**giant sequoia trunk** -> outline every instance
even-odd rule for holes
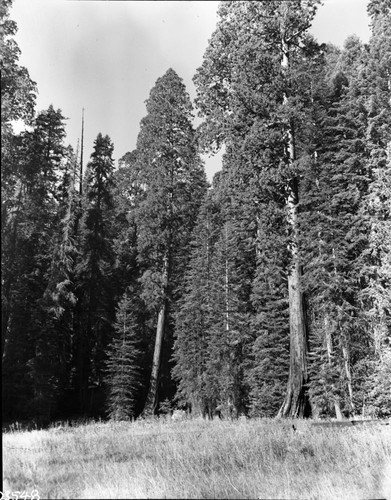
[[[292,232],[292,242],[291,246],[292,266],[288,278],[289,308],[290,334],[290,365],[287,392],[282,406],[278,415],[284,417],[292,417],[294,418],[307,416],[310,411],[308,395],[306,390],[307,376],[307,337],[304,308],[303,294],[301,290],[302,271],[298,259],[297,236],[297,201],[290,195],[288,200],[289,220]]]
[[[306,389],[307,377],[307,337],[304,308],[303,294],[301,289],[302,273],[298,252],[298,206],[299,198],[297,177],[293,177],[290,181],[288,186],[287,206],[288,220],[291,236],[290,250],[291,256],[291,267],[288,277],[290,336],[290,364],[288,384],[286,396],[278,415],[284,417],[304,417],[310,412],[309,402]],[[289,123],[287,129],[287,148],[288,166],[291,167],[296,158],[295,148],[294,125]],[[289,70],[289,44],[283,37],[282,42],[282,67],[285,71]],[[288,95],[284,93],[284,104],[288,102]]]
[[[167,294],[169,271],[169,257],[167,252],[164,258],[163,268],[162,303],[158,315],[154,352],[150,382],[148,393],[144,409],[142,413],[142,417],[150,416],[154,414],[158,403],[158,386],[162,353],[162,349],[164,336],[164,327],[166,318],[167,306]]]

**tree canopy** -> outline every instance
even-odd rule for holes
[[[341,419],[355,415],[385,417],[391,416],[391,75],[391,20],[389,0],[368,1],[372,38],[365,44],[354,34],[340,47],[319,43],[309,32],[320,0],[223,1],[218,7],[218,21],[193,80],[196,88],[195,108],[180,76],[171,68],[158,78],[150,91],[135,147],[115,163],[113,143],[109,135],[97,134],[85,174],[81,180],[79,148],[66,144],[65,117],[60,109],[35,110],[36,86],[19,62],[20,51],[14,39],[17,27],[9,17],[10,0],[1,4],[2,188],[2,332],[3,414],[5,421],[27,420],[46,425],[56,419],[85,417],[127,420],[182,408],[204,417],[324,417]],[[221,170],[208,185],[201,155],[224,147]],[[17,119],[29,126],[17,134],[12,127]],[[194,111],[198,112],[200,124],[194,127]]]

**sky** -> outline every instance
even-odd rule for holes
[[[93,149],[93,143],[99,132],[109,135],[114,144],[114,160],[118,160],[127,152],[135,148],[140,121],[146,114],[145,101],[156,81],[171,66],[183,80],[193,101],[196,94],[192,78],[202,63],[204,53],[217,22],[217,1],[184,0],[180,1],[94,0],[15,0],[9,16],[17,23],[18,31],[15,37],[21,51],[20,64],[26,67],[38,88],[36,111],[47,109],[51,103],[56,109],[60,108],[66,119],[67,143],[76,148],[81,132],[82,107],[85,109],[84,148],[85,166]],[[324,5],[320,7],[311,30],[319,42],[331,42],[341,47],[347,36],[357,34],[363,42],[368,42],[370,34],[366,9],[367,0],[324,0]],[[211,157],[204,157],[207,178],[211,181],[214,173],[221,169],[221,153]]]

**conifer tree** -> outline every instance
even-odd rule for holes
[[[389,3],[382,0],[370,0],[368,7],[368,13],[371,19],[372,36],[369,45],[369,54],[367,68],[367,77],[364,82],[367,86],[367,100],[368,120],[366,134],[366,142],[369,153],[369,169],[371,179],[367,195],[362,200],[362,212],[368,219],[370,228],[368,253],[363,259],[368,278],[362,293],[363,302],[367,308],[369,317],[369,329],[372,333],[372,348],[368,353],[369,376],[363,386],[363,405],[368,406],[380,416],[389,416],[391,412],[390,382],[391,318],[391,247],[389,243],[391,239],[391,108],[390,93],[391,79],[390,75],[391,55],[391,12]]]
[[[12,0],[6,0],[0,5],[2,172],[2,358],[4,419],[39,418],[41,425],[61,415],[83,414],[121,420],[151,415],[176,402],[209,417],[221,412],[234,417],[242,413],[258,417],[351,416],[360,412],[388,418],[391,414],[391,1],[368,0],[372,34],[368,45],[351,35],[342,48],[317,43],[307,32],[321,0],[294,0],[224,1],[219,6],[219,20],[194,79],[202,124],[194,131],[191,101],[180,77],[170,68],[151,89],[135,150],[123,156],[115,172],[111,138],[98,134],[80,195],[75,191],[77,156],[65,143],[64,115],[52,106],[34,116],[36,88],[26,69],[19,65],[20,51],[14,39],[16,24],[8,18]],[[215,151],[224,145],[223,165],[208,191],[199,150]],[[16,136],[11,122],[20,119],[32,127]]]
[[[10,212],[3,230],[3,305],[3,324],[4,332],[3,371],[7,381],[4,397],[6,402],[9,396],[16,410],[22,406],[25,411],[36,412],[35,400],[41,399],[38,380],[41,376],[34,367],[36,360],[40,355],[39,345],[43,336],[41,328],[41,302],[48,280],[58,220],[59,179],[66,160],[66,151],[63,142],[65,136],[64,127],[64,119],[60,110],[55,111],[51,105],[48,110],[39,113],[34,121],[33,131],[23,133],[16,139],[18,144],[14,172],[16,180],[14,185],[15,193]],[[8,409],[11,403],[7,402]]]
[[[68,147],[60,189],[63,189],[63,195],[59,194],[59,201],[57,209],[59,222],[59,228],[55,232],[53,237],[52,258],[46,281],[46,288],[38,304],[39,308],[38,317],[40,332],[36,347],[36,355],[30,364],[35,379],[34,383],[35,389],[39,394],[34,403],[36,410],[45,420],[49,421],[61,412],[66,411],[69,402],[72,367],[73,360],[72,355],[73,321],[76,300],[74,278],[77,251],[76,242],[73,236],[74,231],[77,199],[74,183],[74,179],[77,160],[71,147]]]
[[[77,356],[77,382],[81,412],[92,411],[91,404],[87,404],[87,393],[91,392],[90,401],[94,402],[93,391],[98,391],[102,389],[105,351],[112,334],[112,323],[114,319],[114,299],[111,281],[114,263],[110,217],[112,209],[112,196],[114,163],[112,157],[113,145],[109,137],[99,133],[94,143],[94,149],[87,167],[84,191],[85,195],[81,228],[80,260],[77,265],[76,272],[78,283],[77,297],[79,302],[78,335],[76,348]]]
[[[16,33],[18,28],[15,22],[9,18],[9,11],[12,5],[12,0],[5,0],[0,7],[0,21],[1,25],[0,36],[0,43],[2,48],[1,69],[1,121],[2,155],[6,150],[6,145],[5,141],[12,135],[12,130],[11,121],[20,119],[27,123],[31,123],[34,116],[35,99],[37,90],[36,85],[31,79],[26,68],[18,64],[21,51],[13,37]],[[2,163],[4,169],[3,160]]]
[[[201,207],[193,233],[189,266],[186,273],[184,293],[178,305],[175,327],[175,340],[173,354],[175,365],[173,369],[173,376],[178,381],[177,398],[180,404],[190,404],[194,414],[201,413],[205,416],[213,410],[217,405],[218,394],[215,385],[216,373],[212,379],[207,371],[209,351],[210,332],[213,310],[215,306],[211,292],[213,276],[211,266],[211,262],[214,249],[221,227],[219,205],[212,192],[206,196]]]
[[[368,6],[368,12],[372,21],[372,37],[370,41],[370,47],[368,67],[369,95],[369,117],[366,137],[370,155],[370,169],[372,176],[372,181],[369,187],[368,199],[363,201],[369,208],[371,225],[370,248],[375,261],[375,272],[372,278],[370,289],[373,293],[372,297],[378,331],[375,335],[376,351],[380,351],[380,346],[386,342],[390,343],[391,318],[390,320],[391,300],[388,290],[391,285],[391,250],[388,243],[391,233],[391,143],[390,92],[391,78],[390,74],[391,52],[390,33],[391,35],[390,6],[388,2],[371,0]]]
[[[113,339],[108,348],[108,353],[106,365],[107,376],[105,380],[108,387],[107,411],[110,418],[116,420],[127,420],[134,417],[137,399],[141,384],[141,372],[140,363],[142,360],[140,348],[140,332],[137,323],[137,300],[132,299],[133,291],[128,289],[124,294],[118,305]]]
[[[139,166],[139,183],[142,187],[142,191],[137,209],[136,221],[138,229],[138,248],[140,262],[144,270],[141,280],[143,285],[143,297],[151,313],[156,319],[156,336],[149,390],[144,412],[147,415],[154,412],[158,403],[158,390],[160,369],[164,339],[164,330],[168,328],[170,311],[181,292],[181,280],[187,264],[187,249],[199,206],[206,186],[205,175],[194,143],[194,130],[191,123],[192,115],[192,107],[189,97],[181,80],[173,70],[169,69],[156,83],[147,102],[147,115],[142,121],[137,143],[137,159]],[[168,361],[171,357],[172,339],[166,334],[166,376],[170,378]]]
[[[78,258],[78,251],[75,233],[77,214],[79,204],[78,193],[75,187],[77,164],[77,157],[74,153],[71,145],[67,149],[67,157],[64,167],[63,178],[59,187],[60,191],[58,208],[59,226],[56,232],[47,286],[40,303],[42,336],[41,343],[41,355],[36,364],[39,371],[39,363],[43,366],[43,380],[52,380],[52,386],[47,395],[54,400],[51,406],[53,412],[69,412],[72,407],[72,376],[74,363],[73,350],[75,306],[77,301],[75,290],[75,265]]]
[[[255,187],[257,175],[252,171],[246,144],[238,134],[227,148],[223,158],[223,168],[216,191],[221,204],[222,222],[219,237],[212,260],[214,276],[212,288],[216,302],[222,306],[214,308],[214,314],[211,345],[210,352],[215,351],[214,357],[218,358],[216,350],[211,346],[220,347],[220,355],[223,361],[220,377],[220,405],[228,404],[235,415],[246,413],[250,410],[249,395],[250,386],[248,375],[251,365],[251,352],[254,339],[254,331],[252,322],[255,312],[252,296],[252,287],[256,272],[256,252],[258,200]]]
[[[252,319],[253,329],[256,333],[250,357],[251,361],[247,374],[250,391],[251,415],[272,417],[278,413],[285,394],[289,368],[289,314],[286,275],[284,271],[288,259],[285,235],[280,235],[278,229],[284,227],[285,213],[280,203],[269,200],[259,204],[259,210],[257,236],[257,264],[255,277],[252,286],[252,300],[255,313]]]
[[[139,166],[137,162],[137,150],[124,155],[119,161],[119,167],[114,174],[115,184],[113,195],[114,213],[112,218],[113,230],[113,247],[115,255],[115,261],[113,281],[116,288],[115,297],[121,298],[126,292],[130,301],[136,305],[133,309],[132,314],[137,324],[137,335],[139,354],[138,364],[140,385],[136,403],[133,408],[133,412],[137,415],[143,410],[150,372],[150,361],[153,344],[154,333],[147,306],[140,298],[142,293],[140,279],[144,271],[140,264],[137,239],[138,235],[137,216],[137,209],[143,190],[140,183]]]
[[[187,286],[177,315],[175,351],[174,356],[177,362],[174,372],[179,381],[179,394],[184,401],[210,415],[218,408],[231,409],[231,415],[248,412],[248,390],[245,380],[245,369],[251,337],[250,316],[252,311],[251,300],[251,286],[255,263],[253,245],[254,229],[251,225],[250,209],[243,186],[243,178],[233,164],[237,156],[230,147],[223,158],[223,171],[214,179],[213,187],[201,209],[192,246],[191,261],[186,280]],[[191,358],[198,351],[198,364],[191,364]]]
[[[318,401],[320,411],[335,412],[337,417],[342,418],[341,410],[350,414],[361,409],[365,398],[364,382],[369,375],[371,343],[368,309],[362,294],[367,288],[370,277],[369,268],[365,262],[369,251],[370,222],[361,207],[368,194],[368,189],[371,184],[371,169],[368,162],[369,150],[366,140],[369,115],[367,107],[368,93],[368,53],[357,37],[349,37],[345,43],[344,49],[326,70],[325,78],[328,83],[328,90],[324,89],[322,98],[323,118],[318,122],[319,134],[317,155],[318,163],[313,170],[313,187],[307,185],[307,192],[304,197],[304,206],[312,198],[311,206],[303,219],[310,229],[306,246],[307,250],[306,285],[310,284],[310,315],[311,330],[310,341],[313,351],[310,370],[312,377],[310,385],[313,399]]]
[[[137,163],[136,160],[136,151],[127,154],[119,160],[119,167],[114,173],[115,184],[113,194],[114,215],[113,216],[114,236],[113,243],[116,259],[115,268],[116,282],[118,286],[118,296],[121,297],[129,285],[135,283],[140,277],[140,271],[137,259],[137,227],[135,219],[135,210],[140,193],[140,189],[137,185],[136,176]]]
[[[227,412],[230,417],[247,413],[248,401],[248,394],[244,375],[246,351],[251,337],[249,301],[249,297],[244,290],[246,285],[242,259],[243,255],[240,241],[234,221],[226,220],[222,226],[211,263],[212,273],[211,297],[213,306],[209,331],[207,374],[215,383],[217,391],[217,402],[219,407]]]
[[[319,2],[315,0],[308,2],[224,2],[219,5],[220,21],[205,54],[203,66],[199,69],[195,78],[198,94],[197,100],[201,113],[206,119],[201,130],[205,143],[218,145],[224,142],[230,144],[235,136],[241,137],[243,155],[258,174],[259,186],[267,179],[269,183],[265,190],[271,198],[275,197],[286,206],[286,222],[280,227],[282,235],[288,233],[285,244],[289,246],[288,279],[290,337],[291,345],[290,371],[285,399],[280,412],[282,416],[297,416],[307,414],[309,410],[308,394],[306,394],[307,370],[307,335],[304,314],[300,253],[298,235],[299,178],[297,169],[300,150],[297,141],[299,125],[303,120],[303,109],[306,105],[305,86],[294,85],[300,60],[306,57],[307,32]]]
[[[1,70],[1,203],[1,237],[2,257],[1,261],[3,281],[2,286],[2,355],[4,351],[11,308],[10,289],[12,280],[11,275],[6,273],[13,265],[16,249],[16,215],[21,209],[22,188],[21,156],[19,150],[21,146],[19,138],[14,135],[11,122],[19,119],[30,125],[34,116],[36,92],[36,85],[31,79],[26,68],[19,65],[20,50],[13,37],[17,31],[17,24],[9,18],[9,11],[12,5],[12,0],[5,0],[0,7],[0,42],[2,49],[2,55],[0,64]]]

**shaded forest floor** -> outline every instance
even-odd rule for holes
[[[93,423],[76,427],[62,427],[30,432],[13,431],[3,434],[3,487],[5,491],[38,491],[40,498],[72,499],[83,498],[207,498],[352,499],[391,498],[391,427],[378,425],[337,428],[312,428],[310,422],[296,421],[297,432],[292,430],[292,421],[260,420],[218,421],[157,419],[130,423]]]

